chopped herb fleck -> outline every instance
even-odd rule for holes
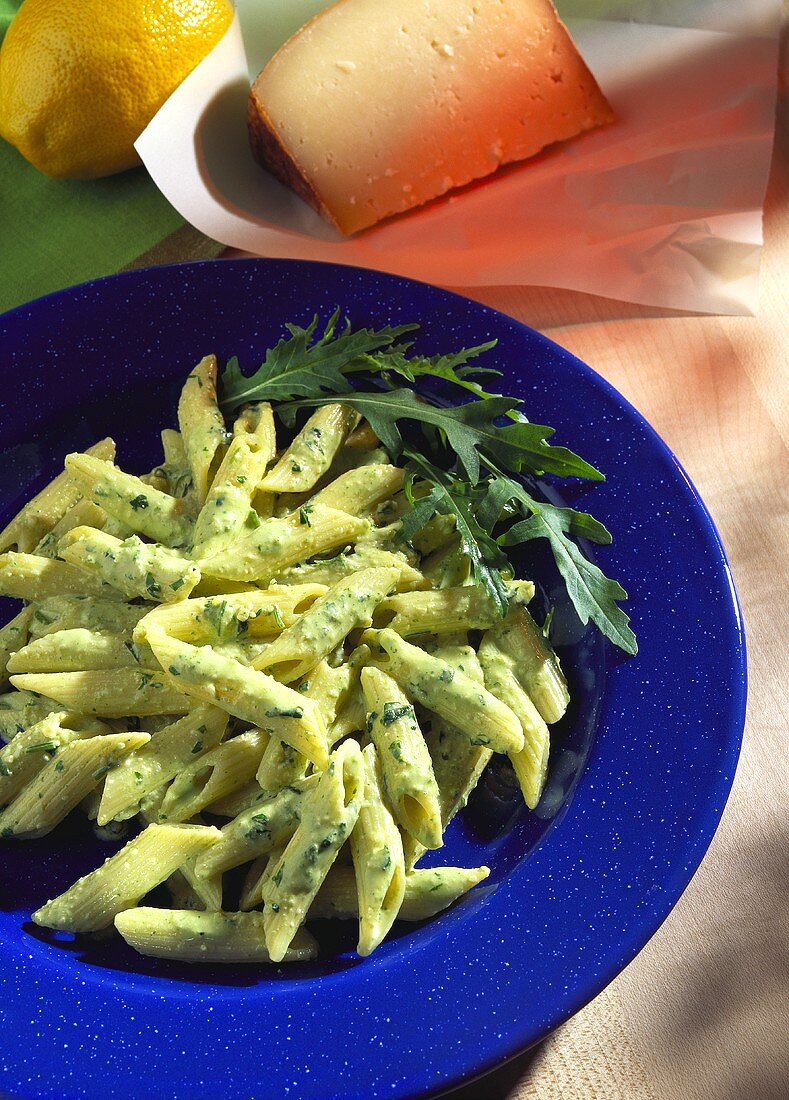
[[[171,590],[175,591],[179,590],[185,582],[184,578],[178,578],[170,584]]]
[[[283,869],[281,866],[278,871],[273,875],[272,880],[275,885],[278,886],[281,884]]]
[[[381,720],[383,726],[389,726],[400,719],[405,717],[413,719],[414,715],[413,707],[409,704],[401,704],[394,702],[388,702],[384,704]]]
[[[295,707],[290,709],[272,708],[265,712],[266,717],[273,718],[279,717],[284,718],[302,719],[304,711],[302,707]]]
[[[381,870],[385,871],[388,870],[391,865],[392,861],[390,852],[387,846],[384,850],[384,856],[381,865]]]
[[[161,595],[161,587],[151,572],[146,572],[145,585],[147,591],[151,597],[155,598]]]
[[[148,497],[144,494],[140,494],[129,501],[131,508],[137,510],[147,509],[149,505]]]
[[[254,509],[250,509],[245,521],[245,526],[253,529],[261,526],[262,522],[261,518]]]
[[[276,604],[271,610],[276,626],[280,629],[284,629],[285,625],[284,621],[279,608]]]
[[[33,616],[34,619],[48,625],[54,622],[57,616],[51,616],[47,614],[40,609],[36,609]]]
[[[62,760],[58,760],[55,764],[54,770],[59,773],[64,772],[65,768],[64,762]]]
[[[310,514],[314,508],[310,505],[303,505],[299,510],[300,523],[309,527],[313,526],[310,519]]]
[[[397,761],[402,762],[403,758],[400,741],[393,741],[388,747],[390,753]]]
[[[53,752],[57,751],[58,746],[56,742],[52,740],[48,740],[29,745],[25,750],[26,754],[29,754],[41,751],[48,752]]]
[[[454,673],[452,669],[448,668],[441,671],[438,676],[439,681],[443,683],[450,683],[454,678]]]
[[[92,779],[99,780],[107,774],[111,770],[117,766],[117,761],[110,761],[100,766],[92,772]]]
[[[0,761],[0,776],[6,777],[11,775],[11,771],[5,762]]]
[[[298,473],[302,472],[302,468],[299,464],[295,462],[291,462],[291,469],[293,473]]]

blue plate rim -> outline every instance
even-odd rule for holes
[[[535,329],[502,312],[458,293],[418,280],[343,264],[311,261],[251,258],[188,261],[127,270],[54,291],[8,310],[0,316],[0,325],[42,304],[90,288],[126,280],[133,282],[140,277],[196,269],[261,265],[328,268],[336,273],[357,272],[394,284],[407,284],[469,304],[491,322],[501,321],[559,350],[562,358],[572,363],[572,368],[622,410],[627,418],[639,427],[674,468],[694,504],[694,517],[701,522],[710,547],[716,554],[716,564],[726,579],[731,601],[728,608],[738,643],[732,686],[734,695],[724,736],[727,750],[721,757],[721,767],[713,793],[709,799],[703,824],[688,842],[684,862],[667,881],[670,887],[649,921],[645,919],[618,943],[618,950],[609,952],[607,966],[585,983],[581,980],[570,998],[547,1017],[537,1030],[528,1027],[515,1037],[512,1030],[498,1043],[488,1043],[486,1056],[479,1059],[473,1068],[450,1074],[421,1090],[420,1095],[437,1096],[486,1074],[542,1040],[596,997],[653,937],[673,910],[697,871],[715,835],[730,794],[741,749],[747,702],[747,649],[742,611],[729,560],[717,526],[695,485],[671,449],[641,413],[615,387],[582,360]],[[402,1097],[414,1094],[412,1090],[392,1090],[390,1096]]]

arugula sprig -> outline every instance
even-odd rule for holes
[[[409,354],[412,346],[401,339],[417,325],[353,330],[348,322],[339,330],[337,309],[319,335],[317,317],[306,327],[286,325],[290,335],[267,352],[264,362],[250,377],[243,374],[236,359],[230,360],[222,376],[221,406],[228,415],[249,401],[281,401],[276,411],[292,427],[300,410],[342,400],[366,419],[394,461],[407,460],[406,490],[413,507],[403,521],[403,538],[410,539],[436,514],[455,515],[462,550],[470,559],[473,579],[485,588],[503,616],[507,609],[507,584],[502,574],[513,575],[504,548],[546,538],[582,624],[592,620],[611,641],[631,655],[637,651],[636,639],[618,602],[626,598],[625,590],[585,557],[577,538],[607,545],[612,539],[605,527],[590,514],[549,504],[511,475],[577,477],[595,481],[605,480],[603,474],[571,450],[548,443],[555,429],[528,421],[520,409],[520,399],[486,391],[479,379],[501,373],[475,363],[477,356],[494,348],[495,341],[447,355],[428,357]],[[420,384],[424,379],[462,389],[466,402],[448,407]],[[426,482],[425,495],[414,495],[415,480]],[[404,378],[413,388],[398,384]]]

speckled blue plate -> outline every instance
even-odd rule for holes
[[[19,1098],[239,1096],[321,1098],[405,1097],[437,1091],[492,1067],[542,1038],[604,987],[653,934],[684,890],[711,840],[732,782],[743,724],[746,676],[742,624],[726,558],[711,519],[680,465],[639,414],[589,368],[541,335],[487,308],[426,285],[350,268],[290,262],[243,261],[194,264],[132,272],[53,295],[0,317],[0,502],[3,520],[62,467],[62,455],[112,433],[124,467],[142,470],[159,461],[158,431],[172,423],[178,385],[195,361],[209,351],[256,367],[263,350],[282,334],[283,324],[342,306],[358,325],[420,320],[420,349],[432,352],[496,338],[507,391],[522,395],[529,418],[556,426],[556,441],[578,450],[610,476],[604,485],[567,490],[571,499],[591,509],[616,534],[613,546],[599,551],[600,563],[628,589],[640,655],[625,661],[574,620],[549,562],[539,555],[521,564],[540,580],[542,602],[557,603],[556,632],[575,702],[554,739],[548,787],[536,814],[520,811],[506,768],[493,769],[439,854],[441,862],[491,866],[490,880],[458,905],[424,926],[403,926],[367,961],[353,955],[353,928],[317,927],[323,961],[295,968],[191,967],[142,958],[116,939],[75,942],[32,926],[30,912],[114,850],[96,840],[79,815],[42,842],[3,846],[0,882],[0,1092]]]

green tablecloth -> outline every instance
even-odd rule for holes
[[[138,264],[215,256],[222,247],[190,228],[164,198],[142,168],[96,181],[51,181],[26,162],[16,150],[0,138],[0,312],[48,292]],[[22,0],[0,0],[0,41],[20,5]]]

